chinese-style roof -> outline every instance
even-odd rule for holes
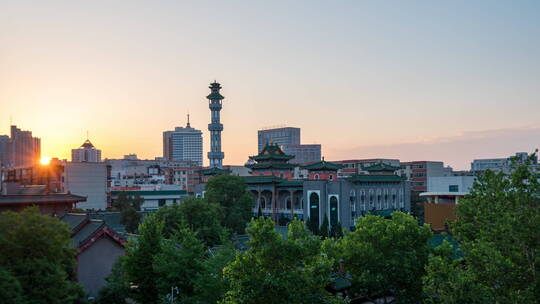
[[[401,177],[396,175],[374,175],[366,174],[364,175],[353,175],[352,177],[348,178],[349,181],[353,183],[370,182],[401,182],[405,179]]]
[[[81,148],[90,149],[95,148],[93,144],[87,139],[81,146]]]
[[[201,174],[207,176],[212,176],[222,174],[230,174],[231,172],[231,170],[226,169],[222,169],[215,167],[210,168],[201,170]]]
[[[323,157],[322,161],[303,166],[301,167],[310,171],[336,171],[342,168],[342,166],[341,165],[325,161]]]
[[[363,166],[363,170],[370,171],[389,171],[393,172],[400,169],[399,167],[395,167],[384,163],[378,163],[370,166],[364,167]]]
[[[266,169],[282,169],[293,170],[296,166],[297,165],[287,163],[285,162],[281,163],[275,162],[261,162],[263,163],[259,163],[246,165],[247,168],[254,169],[261,169],[259,170]]]
[[[67,213],[59,219],[69,225],[71,232],[71,246],[81,251],[82,251],[89,247],[98,239],[103,236],[108,236],[120,245],[121,245],[126,241],[107,226],[103,220],[95,219],[91,219],[88,214]]]
[[[258,155],[254,156],[250,156],[249,158],[258,162],[275,161],[287,162],[289,160],[294,158],[294,155],[288,155],[283,152],[279,146],[279,145],[271,143],[267,143],[263,149]]]
[[[30,195],[0,195],[0,205],[11,205],[40,204],[53,204],[74,203],[86,201],[86,197],[71,194],[67,193],[51,193],[53,194]]]
[[[214,81],[214,82],[210,84],[209,88],[211,89],[211,94],[207,96],[207,99],[213,100],[216,99],[220,99],[218,100],[224,99],[224,95],[223,97],[219,92],[220,88],[221,90],[221,85],[218,83]]]
[[[281,178],[276,176],[271,175],[269,176],[246,176],[244,181],[248,184],[269,184],[276,183],[276,184],[281,182],[285,180]]]

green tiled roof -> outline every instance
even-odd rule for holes
[[[334,163],[328,162],[323,159],[322,161],[308,165],[302,166],[302,168],[312,171],[336,171],[342,168],[342,166]]]
[[[396,175],[373,175],[368,174],[364,175],[355,175],[347,179],[352,183],[369,182],[401,182],[405,179],[401,177]]]
[[[92,220],[87,224],[80,230],[74,235],[72,237],[72,247],[77,248],[82,244],[90,237],[104,226],[105,226],[105,222],[98,220]]]
[[[370,166],[364,167],[361,169],[368,171],[392,171],[392,172],[397,170],[401,168],[397,167],[396,167],[383,163],[379,163]]]
[[[249,158],[258,162],[272,160],[287,161],[294,158],[294,155],[289,155],[285,154],[277,144],[267,143],[263,149],[258,155],[254,156],[250,156]]]
[[[60,220],[68,225],[71,231],[72,231],[79,226],[85,221],[88,219],[88,215],[83,213],[68,213],[66,214],[60,218]]]
[[[246,176],[244,181],[248,184],[260,184],[279,183],[285,181],[285,179],[278,177],[271,175],[273,176]]]
[[[209,94],[207,97],[207,99],[213,100],[216,99],[220,99],[218,100],[224,99],[224,95],[223,97],[220,93],[217,92],[216,92]]]
[[[246,165],[247,168],[254,169],[291,169],[291,170],[295,168],[295,165],[284,162],[261,162],[263,163],[259,163]]]
[[[209,175],[214,176],[212,175],[225,174],[230,174],[231,172],[231,170],[226,169],[222,169],[215,167],[210,168],[201,170],[201,174],[208,176]]]
[[[302,187],[303,185],[303,181],[301,180],[284,180],[278,184],[278,186],[285,187]]]
[[[188,191],[182,190],[169,190],[149,191],[130,190],[128,191],[111,191],[112,196],[113,195],[118,195],[122,193],[126,193],[128,195],[134,195],[138,194],[142,196],[163,195],[186,195]]]

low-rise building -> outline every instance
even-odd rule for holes
[[[455,206],[459,203],[459,199],[463,197],[469,193],[476,179],[476,177],[472,175],[462,175],[460,176],[453,176],[433,177],[429,180],[427,192],[420,193],[420,196],[425,198],[426,202],[424,204],[424,222],[431,225],[432,229],[438,231],[447,230],[447,222],[455,220]]]
[[[399,172],[400,175],[406,177],[411,183],[411,187],[412,191],[423,192],[427,191],[429,180],[433,177],[448,176],[452,175],[452,167],[445,167],[443,162],[439,161],[412,161],[410,162],[402,162],[400,165],[401,168]]]
[[[86,214],[74,213],[68,213],[61,217],[61,221],[65,223],[69,226],[71,233],[71,246],[77,250],[77,280],[82,286],[88,297],[96,297],[100,289],[107,284],[106,279],[110,274],[114,264],[120,256],[124,255],[125,249],[124,250],[125,239],[110,228],[106,224],[103,220],[89,218],[91,217]]]
[[[177,185],[147,185],[140,187],[135,187],[121,188],[123,187],[114,188],[111,192],[111,197],[113,206],[115,201],[122,192],[130,197],[139,196],[143,201],[141,207],[141,211],[152,211],[164,206],[168,206],[182,202],[188,195],[186,190],[181,190]]]
[[[108,168],[106,163],[98,162],[64,162],[63,181],[64,181],[63,185],[64,191],[86,197],[87,198],[85,202],[78,205],[78,207],[84,210],[106,210],[109,206],[108,194],[109,190],[108,185]]]

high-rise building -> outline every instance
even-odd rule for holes
[[[11,156],[10,149],[10,140],[9,136],[5,135],[0,135],[0,168],[5,167],[10,163]]]
[[[6,136],[0,136],[0,162],[3,167],[29,167],[39,162],[41,155],[40,138],[33,137],[31,131],[24,131],[13,125],[11,127],[11,135],[9,138]]]
[[[258,152],[260,153],[263,149],[267,143],[271,143],[276,144],[280,146],[291,145],[300,145],[300,128],[290,127],[284,127],[280,128],[277,128],[258,130]]]
[[[71,157],[72,162],[101,162],[101,150],[95,148],[93,144],[87,139],[80,147],[71,151],[72,159]]]
[[[202,156],[203,152],[202,141],[202,132],[190,126],[189,115],[188,116],[188,121],[186,127],[176,127],[174,131],[167,131],[163,132],[163,156],[166,160],[173,161],[192,161],[197,162],[198,166],[202,166]]]
[[[312,163],[321,161],[321,144],[301,144],[299,145],[285,145],[281,146],[284,153],[295,156],[296,157],[289,162],[293,163],[300,164]]]
[[[210,151],[208,152],[209,164],[209,168],[222,168],[222,164],[224,156],[224,154],[221,150],[221,133],[223,130],[223,124],[220,123],[220,112],[222,108],[222,101],[225,97],[220,94],[221,85],[215,81],[210,84],[211,93],[206,97],[209,101],[209,107],[211,111],[211,122],[208,126],[208,130],[210,131]]]

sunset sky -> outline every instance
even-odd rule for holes
[[[326,160],[387,157],[409,160],[442,160],[456,169],[468,169],[473,158],[505,157],[520,151],[532,152],[540,146],[540,1],[169,1],[46,1],[2,0],[0,4],[0,134],[8,134],[10,121],[42,138],[42,155],[69,159],[70,150],[83,144],[88,130],[92,142],[110,159],[134,152],[143,159],[162,155],[162,131],[185,125],[188,111],[191,115],[191,126],[203,130],[205,163],[209,145],[207,126],[211,117],[205,96],[209,93],[208,84],[215,79],[222,84],[225,98],[222,113],[224,164],[242,164],[257,151],[257,128],[279,125],[301,127],[303,143],[320,143]]]

